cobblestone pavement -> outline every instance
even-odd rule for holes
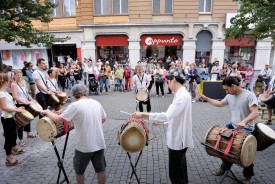
[[[104,130],[107,148],[105,153],[107,165],[107,183],[119,184],[130,183],[137,183],[134,177],[130,181],[131,169],[129,161],[125,151],[118,145],[117,136],[117,132],[129,117],[119,111],[134,112],[136,107],[135,96],[132,92],[123,93],[119,92],[112,92],[108,95],[96,96],[90,96],[102,104],[108,116],[108,120],[104,125]],[[23,149],[27,152],[15,157],[23,163],[15,167],[5,167],[5,153],[3,148],[4,142],[4,138],[1,134],[0,143],[2,150],[0,153],[0,184],[8,183],[13,184],[30,183],[34,184],[41,183],[56,183],[58,172],[57,159],[53,147],[51,143],[42,141],[39,137],[32,139],[24,138],[28,146]],[[214,125],[219,125],[223,126],[229,121],[230,115],[228,107],[220,108],[214,107],[207,103],[200,102],[192,103],[193,109],[193,136],[195,145],[195,149],[188,149],[187,153],[189,180],[191,184],[212,184],[219,183],[221,177],[212,176],[212,172],[218,168],[221,162],[218,158],[207,155],[204,147],[200,144],[203,140],[208,129]],[[168,157],[165,134],[166,132],[166,126],[156,126],[148,125],[150,132],[156,136],[151,140],[148,146],[144,148],[140,161],[137,166],[137,174],[140,179],[141,183],[160,183],[165,184],[170,183],[168,173]],[[275,160],[274,156],[275,148],[275,144],[261,152],[257,152],[256,158],[254,163],[255,175],[253,178],[254,183],[268,184],[275,183]],[[75,132],[72,130],[69,137],[68,145],[64,161],[65,169],[71,183],[75,183],[75,176],[73,168],[73,159],[75,144]],[[165,111],[172,100],[173,95],[165,95],[165,98],[155,97],[154,93],[151,98],[152,108],[153,112]],[[90,163],[85,173],[86,179],[86,183],[97,183],[96,175]],[[232,170],[239,179],[243,179],[241,166],[233,165]],[[65,136],[55,140],[60,154],[64,144]],[[223,183],[228,184],[237,183],[227,177]],[[32,130],[35,132],[37,118],[32,123]],[[132,160],[137,159],[137,154],[132,154]],[[0,132],[3,131],[1,126]]]

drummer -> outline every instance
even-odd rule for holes
[[[166,112],[159,113],[155,113],[137,112],[132,115],[133,118],[143,118],[141,117],[149,118],[150,121],[154,121],[163,122],[168,125],[167,134],[167,143],[169,155],[169,175],[170,179],[173,184],[188,184],[188,175],[187,168],[186,153],[188,148],[193,148],[192,127],[192,114],[191,97],[187,89],[182,85],[186,82],[182,73],[178,71],[174,71],[174,72],[166,77],[168,80],[168,85],[175,95],[172,104],[168,108]],[[158,125],[161,123],[154,123],[154,125]]]
[[[267,91],[265,93],[265,97],[270,97],[268,96],[273,95],[273,102],[275,101],[275,77],[274,75],[269,83]],[[268,118],[267,124],[270,125],[272,124],[272,111],[275,107],[275,103],[270,103],[272,104],[268,105],[267,104]]]
[[[144,90],[148,93],[148,91],[147,90],[150,84],[150,80],[148,79],[152,76],[149,76],[143,72],[143,70],[141,66],[137,65],[135,68],[135,72],[136,70],[137,74],[133,76],[133,88],[134,88],[136,93],[138,93],[139,90]],[[148,95],[148,100],[146,102],[140,102],[139,100],[139,111],[142,112],[143,112],[143,103],[145,103],[147,106],[147,112],[150,112],[151,110],[150,96]]]
[[[63,92],[58,88],[58,84],[56,78],[56,73],[57,75],[56,71],[55,71],[51,69],[48,70],[49,79],[47,81],[47,85],[50,91],[51,91],[56,94],[59,94]],[[49,105],[51,105],[50,103]]]
[[[254,128],[254,120],[258,115],[258,106],[257,99],[254,93],[251,92],[240,87],[240,80],[235,77],[228,77],[223,80],[222,84],[224,89],[227,94],[225,98],[221,101],[215,100],[205,96],[206,95],[200,95],[200,99],[208,102],[215,106],[222,107],[228,104],[231,111],[231,115],[232,115],[230,123],[226,125],[227,128],[232,129],[236,129],[247,132],[252,132]],[[230,169],[233,164],[228,162],[222,158],[223,162],[220,168],[213,173],[214,175],[219,176],[224,175],[225,171]],[[243,172],[245,179],[243,182],[248,184],[251,183],[251,177],[254,176],[253,163],[249,167],[244,168]]]
[[[11,154],[16,155],[24,153],[25,152],[17,147],[16,146],[16,124],[14,118],[15,112],[21,112],[25,109],[22,107],[17,108],[14,103],[13,100],[12,96],[6,91],[6,89],[10,84],[10,80],[6,74],[4,73],[0,73],[0,107],[2,111],[1,117],[1,121],[3,126],[4,134],[5,141],[4,148],[6,152],[6,166],[14,166],[19,164],[18,160],[17,160],[11,156],[13,155]]]
[[[22,107],[22,106],[26,109],[28,106],[29,105],[34,102],[34,100],[29,94],[27,90],[25,82],[23,82],[22,77],[22,71],[20,70],[16,70],[14,73],[14,77],[15,81],[11,84],[11,88],[12,94],[13,97],[16,102],[16,106],[18,107]],[[20,127],[18,130],[19,145],[23,147],[27,145],[26,144],[23,139],[23,130],[27,132],[27,138],[35,138],[36,136],[32,134],[31,130],[31,126],[29,122],[25,127]]]

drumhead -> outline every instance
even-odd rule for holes
[[[145,90],[142,90],[138,91],[138,93],[136,95],[137,100],[142,101],[143,101],[147,100],[148,96],[147,92]]]
[[[66,97],[68,95],[64,92],[62,92],[55,95],[61,97]]]
[[[57,96],[53,95],[51,95],[52,99],[56,102],[59,103],[60,102]]]
[[[260,94],[259,97],[259,98],[262,102],[266,102],[273,98],[273,95],[270,95],[270,96],[266,98],[264,94]]]
[[[268,126],[262,123],[257,123],[256,125],[256,129],[257,127],[263,134],[272,139],[275,140],[275,131]]]
[[[256,138],[252,135],[248,135],[245,139],[242,146],[240,158],[241,164],[241,166],[246,167],[250,166],[253,162],[255,158],[257,149],[257,142]]]
[[[30,121],[34,119],[34,116],[28,111],[24,109],[21,113],[22,113],[23,116],[30,120]]]
[[[43,110],[42,106],[38,103],[32,103],[34,104],[30,104],[31,109],[32,109],[37,112],[41,112]]]
[[[55,124],[51,119],[47,117],[42,117],[44,118],[39,119],[37,123],[36,128],[38,134],[41,139],[47,142],[49,142],[55,140],[55,136],[57,135],[57,130]]]

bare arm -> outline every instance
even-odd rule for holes
[[[222,107],[226,105],[227,104],[225,104],[221,101],[220,101],[213,99],[210,98],[205,96],[205,95],[202,94],[202,96],[201,94],[199,98],[204,101],[206,101],[213,105],[218,107]]]
[[[16,85],[18,84],[12,83],[11,88],[13,99],[17,101],[16,102],[22,103],[26,105],[30,104],[30,102],[29,101],[25,101],[19,98],[18,98],[17,93],[17,89]]]
[[[0,106],[2,110],[10,113],[13,112],[21,112],[24,108],[23,107],[19,108],[14,107],[16,108],[10,108],[6,106],[6,103],[5,98],[0,98]]]
[[[247,117],[237,124],[237,129],[241,129],[245,126],[250,122],[256,118],[257,118],[258,114],[258,106],[256,105],[252,105],[254,106],[250,107],[250,112],[251,112]]]
[[[65,120],[58,115],[59,114],[54,113],[48,109],[46,110],[41,111],[42,116],[43,115],[47,115],[50,119],[56,123],[60,123],[64,121]]]

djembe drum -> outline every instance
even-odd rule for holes
[[[24,109],[22,112],[16,112],[15,117],[15,121],[17,126],[19,127],[23,127],[30,123],[34,118],[34,116],[28,111]]]
[[[26,110],[30,112],[33,116],[34,118],[40,114],[40,113],[43,109],[41,105],[35,101],[36,102],[33,102],[29,105],[28,106]]]
[[[148,99],[148,93],[144,90],[139,90],[137,94],[136,95],[136,99],[140,102],[146,102]]]
[[[266,149],[270,146],[275,143],[275,131],[268,126],[262,123],[257,123],[255,126],[255,131],[253,133],[257,140],[257,151],[262,151]]]
[[[275,104],[275,97],[272,95],[271,95],[267,97],[265,97],[265,94],[260,94],[259,97],[260,100],[264,103],[270,106],[274,104]]]
[[[140,151],[146,146],[144,145],[148,145],[148,141],[149,133],[148,129],[145,123],[140,119],[136,119],[132,118],[126,123],[121,126],[121,130],[118,133],[119,144],[121,145],[124,150],[128,152],[133,153]]]
[[[217,126],[213,126],[215,127],[210,128],[206,134],[204,142],[206,147],[206,151],[209,155],[224,159],[225,160],[231,163],[233,163],[239,165],[243,167],[247,167],[251,165],[255,159],[257,147],[257,141],[255,137],[249,133],[247,132],[242,132],[231,129],[223,128]],[[224,132],[226,132],[227,131],[232,131],[232,135],[228,137],[224,136]]]
[[[67,94],[64,92],[60,92],[62,93],[57,93],[56,95],[59,100],[59,103],[62,104],[67,98]]]
[[[48,117],[46,116],[37,121],[36,129],[38,134],[41,139],[47,142],[54,141],[55,139],[64,135],[73,129],[74,129],[74,127],[73,123],[69,122],[66,126],[65,122],[61,123],[55,123]]]

